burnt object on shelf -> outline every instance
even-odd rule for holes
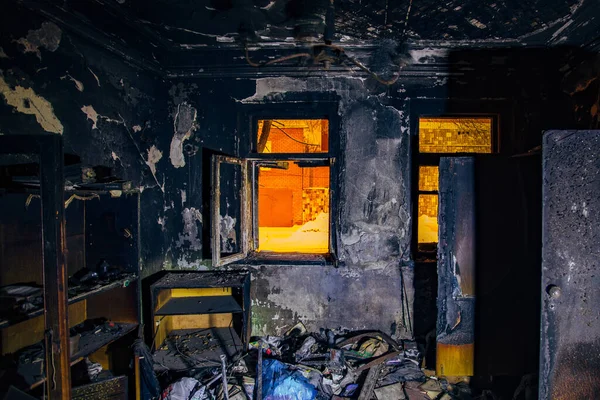
[[[16,284],[0,288],[0,315],[8,319],[16,319],[42,307],[43,303],[42,289],[38,285],[24,284]]]
[[[122,269],[117,266],[110,264],[107,260],[101,260],[96,269],[96,272],[101,279],[110,280],[118,278],[122,273]]]
[[[86,335],[90,333],[98,333],[101,331],[108,331],[115,329],[115,324],[109,321],[105,318],[96,318],[94,319],[88,319],[79,324],[74,326],[70,330],[72,336],[78,334],[82,335]]]
[[[87,268],[82,268],[75,273],[69,280],[69,284],[75,286],[88,283],[86,284],[92,283],[98,280],[98,273]]]
[[[45,367],[45,351],[43,342],[38,343],[24,348],[18,352],[15,356],[17,372],[24,380],[27,385],[30,386],[43,379],[45,375],[44,369]]]

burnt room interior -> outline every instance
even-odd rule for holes
[[[0,399],[142,399],[307,400],[600,399],[600,132],[600,6],[596,0],[371,0],[9,0],[0,7]]]

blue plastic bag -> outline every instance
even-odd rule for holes
[[[263,400],[314,400],[317,395],[317,389],[298,371],[292,369],[286,364],[274,359],[265,359],[263,362],[263,371],[262,375],[263,383]]]

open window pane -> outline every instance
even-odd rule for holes
[[[240,190],[242,182],[241,175],[241,165],[222,163],[220,169],[220,202],[219,213],[220,235],[220,252],[223,257],[241,252],[240,244],[241,232],[241,210],[240,206],[241,202],[240,194]]]
[[[419,151],[422,153],[492,153],[492,126],[493,120],[491,117],[471,118],[459,118],[419,118]]]
[[[287,161],[277,163],[270,167],[260,166],[258,173],[258,251],[265,251],[287,253],[293,252],[302,253],[318,253],[323,254],[329,252],[330,166],[299,166],[297,162]]]
[[[258,126],[256,148],[258,153],[328,153],[329,129],[328,120],[314,119],[303,119],[299,120],[283,119],[275,120],[258,120]]]
[[[437,166],[419,166],[419,191],[438,191],[439,181],[439,170]]]
[[[421,194],[418,198],[418,241],[419,245],[424,244],[434,244],[438,242],[438,194]]]
[[[247,168],[244,161],[232,157],[214,156],[213,162],[212,225],[212,243],[213,265],[217,266],[238,260],[244,257],[247,252],[247,226],[248,212],[246,190],[246,172]]]

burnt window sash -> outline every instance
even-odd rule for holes
[[[249,229],[251,225],[250,216],[250,210],[248,190],[249,186],[247,161],[243,159],[235,157],[219,155],[212,156],[211,197],[211,217],[212,221],[211,232],[212,265],[217,267],[241,260],[247,257],[250,248],[249,243]],[[239,200],[235,205],[239,205],[240,225],[240,238],[237,237],[239,252],[224,256],[221,255],[221,226],[220,221],[221,199],[221,164],[236,165],[240,167],[240,186],[237,191]]]

